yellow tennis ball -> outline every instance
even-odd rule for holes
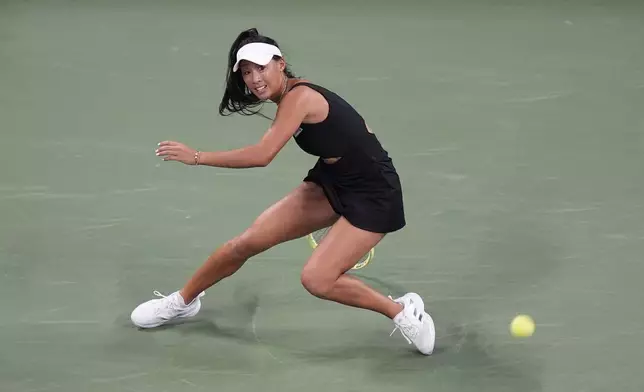
[[[517,315],[512,321],[510,325],[510,330],[511,334],[515,337],[528,337],[532,336],[535,330],[535,324],[533,320],[530,316],[526,315]]]

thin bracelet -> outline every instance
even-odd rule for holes
[[[194,158],[195,162],[195,166],[199,165],[200,153],[201,152],[197,150],[196,152],[195,150]]]

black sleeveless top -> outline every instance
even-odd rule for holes
[[[364,230],[380,233],[386,233],[395,231],[405,226],[404,205],[400,180],[392,161],[374,134],[369,131],[364,120],[357,111],[338,95],[322,87],[310,83],[300,82],[292,87],[305,85],[321,94],[327,100],[329,107],[328,115],[322,122],[314,124],[300,124],[300,128],[293,136],[301,150],[318,157],[316,164],[309,171],[304,180],[318,184],[322,189],[334,211],[343,216],[353,225]],[[341,158],[333,163],[325,163],[324,158]]]
[[[388,159],[387,154],[374,134],[368,131],[365,121],[359,113],[347,102],[335,93],[315,84],[304,82],[298,82],[291,89],[302,85],[307,86],[318,92],[327,100],[329,108],[327,117],[321,123],[309,124],[302,123],[299,130],[295,133],[294,138],[299,147],[304,151],[312,155],[322,158],[346,157],[350,156],[379,161]]]

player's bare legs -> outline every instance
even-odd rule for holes
[[[351,306],[375,311],[392,319],[402,310],[403,306],[394,302],[356,278],[345,274],[353,265],[383,238],[384,234],[370,232],[354,227],[345,218],[340,218],[329,231],[316,249],[304,268],[301,275],[302,284],[312,294],[318,297]]]
[[[305,182],[279,201],[264,211],[246,231],[226,243],[214,252],[195,273],[180,292],[187,303],[193,300],[200,293],[222,279],[233,274],[251,257],[269,249],[281,243],[302,237],[314,231],[331,225],[338,219],[338,215],[334,212],[320,187],[312,183]]]
[[[162,298],[148,301],[139,305],[131,314],[132,323],[141,328],[153,328],[175,319],[191,317],[199,312],[201,303],[198,297],[202,292],[221,280],[233,274],[250,258],[278,244],[301,237],[321,228],[327,227],[338,219],[320,187],[312,183],[304,182],[261,214],[249,228],[214,251],[180,291],[175,292],[166,297],[159,294]]]
[[[358,279],[346,273],[356,262],[382,239],[385,235],[362,230],[352,225],[342,216],[328,232],[315,250],[302,272],[301,277],[303,286],[315,296],[349,306],[375,311],[389,317],[410,343],[414,343],[419,351],[424,354],[432,354],[435,341],[435,332],[433,320],[424,310],[424,303],[418,294],[410,293],[393,301],[373,289]]]

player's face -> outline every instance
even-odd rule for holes
[[[285,65],[284,60],[273,60],[264,66],[247,61],[242,62],[240,68],[245,83],[252,93],[261,100],[274,100],[281,96],[283,88],[283,72]]]

